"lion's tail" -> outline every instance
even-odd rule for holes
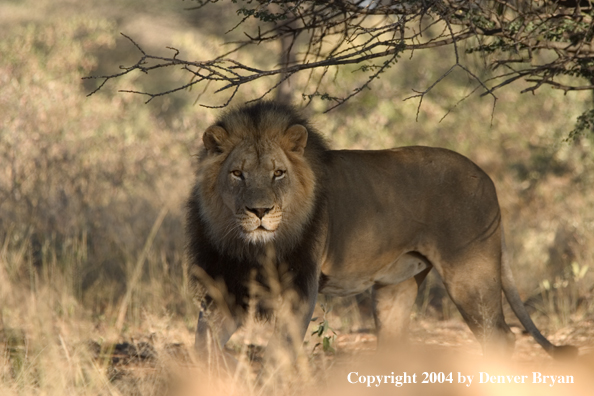
[[[576,356],[578,351],[576,347],[568,345],[558,346],[554,345],[544,337],[533,322],[522,301],[517,289],[511,269],[509,256],[506,250],[504,236],[502,231],[502,254],[501,269],[502,287],[505,295],[513,311],[524,327],[549,355],[556,359]]]

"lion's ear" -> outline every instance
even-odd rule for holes
[[[286,149],[293,152],[303,155],[306,144],[307,146],[308,133],[307,129],[303,125],[297,124],[291,126],[286,130],[283,138],[283,142]]]
[[[219,154],[224,152],[224,148],[225,144],[229,137],[227,132],[224,128],[214,125],[207,128],[203,135],[203,142],[205,147],[210,153],[215,154]]]

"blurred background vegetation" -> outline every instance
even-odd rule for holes
[[[128,75],[88,98],[98,81],[82,80],[84,76],[114,73],[119,65],[136,63],[138,52],[120,33],[124,33],[149,50],[171,54],[165,46],[173,46],[192,59],[207,58],[218,52],[238,19],[232,9],[187,12],[183,1],[115,0],[108,3],[73,0],[0,1],[0,340],[9,352],[0,357],[0,393],[10,395],[50,383],[62,390],[101,382],[92,364],[75,366],[85,375],[59,373],[44,378],[24,356],[38,350],[39,360],[59,358],[41,351],[64,350],[69,358],[81,347],[63,340],[132,338],[137,333],[191,343],[197,313],[187,282],[187,264],[184,257],[184,203],[193,181],[193,157],[199,146],[202,132],[219,113],[194,103],[212,94],[186,90],[145,103],[141,96],[116,92],[120,89],[159,91],[177,74],[169,72],[148,79],[142,74]],[[455,105],[474,88],[465,73],[453,73],[424,98],[417,121],[417,101],[402,101],[416,89],[424,89],[451,66],[442,60],[453,56],[450,50],[440,49],[400,60],[365,92],[330,113],[322,114],[327,103],[317,100],[304,110],[335,148],[377,149],[406,145],[429,145],[450,148],[470,157],[494,179],[503,211],[506,235],[518,287],[542,327],[555,329],[593,318],[594,198],[594,161],[591,134],[566,141],[579,115],[592,106],[590,93],[563,94],[543,87],[534,95],[520,95],[518,85],[501,89],[495,110],[492,98],[475,96]],[[457,315],[434,277],[420,295],[416,315],[448,319]],[[267,86],[256,83],[237,95],[235,105],[266,92]],[[333,83],[347,86],[361,76],[352,70],[340,70]],[[301,89],[308,81],[292,79],[296,106],[302,106]],[[117,334],[112,327],[125,302],[128,318]],[[353,319],[338,330],[370,326]],[[134,268],[143,268],[138,282],[134,277]],[[150,234],[156,223],[159,227],[153,239]],[[480,66],[481,59],[466,59]],[[130,300],[121,300],[127,291]]]

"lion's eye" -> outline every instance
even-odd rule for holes
[[[284,170],[278,169],[274,171],[274,178],[277,179],[281,178],[285,175],[286,171]]]
[[[230,173],[235,177],[238,178],[243,179],[243,173],[239,170],[234,170]]]

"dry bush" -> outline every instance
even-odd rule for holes
[[[113,301],[124,286],[127,274],[126,263],[130,263],[140,253],[149,230],[162,207],[171,208],[171,215],[163,224],[168,238],[157,238],[154,249],[159,266],[168,266],[173,261],[180,262],[183,249],[183,240],[181,216],[185,184],[173,182],[181,175],[189,175],[190,148],[194,133],[191,129],[170,130],[163,121],[152,116],[149,108],[133,102],[126,96],[98,97],[91,101],[85,99],[80,78],[97,64],[92,52],[114,45],[114,25],[105,21],[83,17],[74,17],[57,24],[46,23],[18,27],[0,43],[2,86],[0,101],[3,111],[0,139],[0,162],[5,164],[0,171],[0,237],[8,242],[9,248],[26,238],[31,244],[26,250],[29,264],[41,272],[53,259],[61,270],[71,272],[77,297],[85,298],[91,294],[100,295],[99,289],[108,289],[111,296],[101,296],[103,306]],[[69,248],[79,243],[82,257],[76,262],[68,260]]]

